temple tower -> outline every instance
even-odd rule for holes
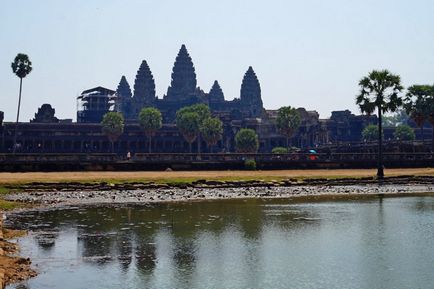
[[[173,101],[181,101],[186,99],[192,94],[194,94],[196,87],[197,83],[195,69],[191,58],[184,44],[182,46],[176,58],[172,72],[171,79],[171,85],[168,89],[166,99]]]
[[[144,59],[141,64],[137,73],[134,85],[134,100],[136,105],[142,105],[139,110],[144,106],[148,106],[153,104],[155,100],[156,95],[155,88],[155,82],[151,71],[146,61]]]
[[[125,119],[130,119],[134,117],[132,107],[132,94],[130,86],[125,76],[122,76],[116,91],[117,98],[116,101],[115,110],[122,113]]]
[[[249,117],[260,117],[262,113],[263,109],[263,103],[261,97],[261,91],[260,84],[256,75],[252,67],[250,66],[244,76],[241,87],[240,96],[241,103],[243,107],[243,110],[249,110]]]
[[[217,80],[216,80],[213,85],[209,93],[209,102],[212,103],[220,102],[224,102],[224,95],[222,90]]]

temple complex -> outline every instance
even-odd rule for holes
[[[212,114],[223,122],[224,131],[223,138],[212,151],[217,152],[231,152],[235,150],[234,135],[242,128],[252,128],[258,133],[260,144],[260,152],[268,153],[276,146],[285,146],[286,141],[276,127],[277,110],[268,110],[263,107],[260,82],[253,68],[249,66],[242,79],[239,96],[228,101],[217,79],[207,93],[198,86],[195,69],[192,58],[183,44],[173,64],[170,84],[165,95],[157,97],[154,77],[148,64],[144,59],[138,69],[134,82],[133,91],[125,76],[122,76],[116,90],[100,87],[96,87],[83,91],[77,99],[77,121],[57,119],[55,111],[49,104],[43,104],[30,122],[20,123],[17,134],[21,152],[108,152],[110,148],[108,139],[102,132],[100,123],[104,114],[110,111],[117,111],[123,114],[126,122],[124,132],[115,143],[115,149],[117,153],[134,152],[146,152],[148,143],[143,131],[137,122],[139,113],[143,107],[157,107],[163,115],[163,127],[155,134],[153,153],[179,153],[188,151],[188,145],[176,127],[175,122],[176,113],[180,108],[199,103],[203,103],[209,106]],[[315,148],[335,144],[361,142],[361,133],[364,127],[377,122],[376,116],[353,115],[350,111],[334,111],[329,119],[320,119],[317,111],[308,111],[303,108],[297,108],[301,118],[301,126],[291,139],[291,145],[301,149]],[[12,151],[15,123],[3,122],[3,112],[0,111],[0,152],[8,152]],[[208,151],[206,144],[193,143],[194,152],[200,145],[202,153]],[[392,135],[385,127],[385,137]],[[431,133],[426,129],[427,136]]]

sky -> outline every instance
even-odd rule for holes
[[[76,98],[83,90],[97,86],[115,89],[123,74],[133,88],[136,73],[142,60],[147,60],[155,79],[157,95],[162,98],[170,84],[171,71],[177,54],[182,44],[186,45],[195,66],[199,86],[207,93],[215,79],[219,81],[227,100],[239,97],[242,77],[250,65],[254,68],[261,85],[264,107],[270,110],[289,105],[319,111],[321,119],[330,117],[331,111],[348,109],[358,114],[355,98],[358,92],[358,81],[373,69],[387,69],[401,76],[403,85],[434,84],[434,1],[430,0],[304,0],[300,1],[284,0],[218,0],[152,0],[0,0],[0,111],[5,111],[5,121],[15,120],[18,98],[19,80],[12,72],[10,65],[17,53],[27,53],[33,64],[33,71],[24,80],[20,121],[28,121],[42,104],[49,103],[54,106],[58,118],[76,118]]]

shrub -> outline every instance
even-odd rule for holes
[[[245,160],[244,164],[244,168],[247,170],[256,170],[256,161],[252,159],[249,159]]]
[[[283,154],[288,153],[288,149],[284,147],[275,147],[272,149],[272,153],[275,154]]]

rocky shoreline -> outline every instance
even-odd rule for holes
[[[200,180],[187,184],[130,183],[122,184],[109,184],[105,183],[93,184],[82,184],[78,183],[56,184],[38,183],[21,188],[20,192],[11,194],[4,198],[8,200],[46,206],[69,205],[87,205],[127,203],[141,203],[212,200],[217,199],[252,198],[285,198],[327,196],[395,195],[401,195],[421,193],[434,193],[434,177],[396,177],[386,179],[380,183],[371,178],[357,179],[338,179],[334,180],[320,179],[313,179],[301,181],[294,180],[264,181],[214,181]]]
[[[0,287],[1,289],[5,288],[8,284],[16,282],[25,280],[32,277],[36,276],[36,272],[30,268],[31,263],[30,259],[16,256],[19,250],[18,244],[7,241],[7,239],[18,237],[24,233],[20,231],[8,230],[3,228],[3,215],[0,211]]]

